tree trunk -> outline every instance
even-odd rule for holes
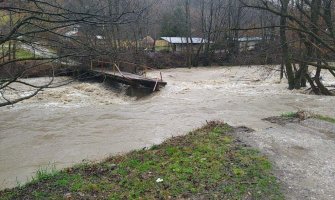
[[[318,95],[320,94],[320,92],[318,88],[316,87],[312,79],[309,75],[310,74],[306,74],[306,76],[305,76],[309,83],[311,87],[313,92]]]
[[[287,17],[286,18],[288,8],[289,0],[282,0],[281,10],[280,25],[280,38],[282,50],[282,56],[283,62],[285,66],[288,78],[289,89],[291,90],[294,89],[295,85],[295,78],[292,66],[290,59],[290,56],[287,42],[286,33]]]
[[[322,83],[320,77],[321,72],[321,68],[319,67],[317,67],[317,69],[315,77],[315,82],[319,89],[321,93],[321,94],[326,95],[332,95],[332,94]]]
[[[185,9],[186,17],[187,35],[186,39],[187,45],[187,53],[186,58],[187,56],[187,61],[186,63],[187,67],[191,67],[192,61],[192,51],[193,53],[192,44],[192,38],[191,29],[190,12],[190,4],[189,0],[185,0]]]
[[[319,21],[320,18],[321,0],[312,0],[311,5],[311,29],[314,34],[318,35],[318,29],[317,25]],[[328,95],[332,95],[332,94],[323,84],[320,79],[321,69],[320,67],[317,67],[315,78],[314,80],[319,89],[321,93],[321,94]],[[310,45],[310,48],[312,52],[315,52],[315,55],[318,65],[321,65],[322,55],[322,54],[319,49],[314,46],[318,45],[317,46],[319,45],[314,38],[311,38],[311,42],[312,41],[314,45]]]

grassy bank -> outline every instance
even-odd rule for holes
[[[335,124],[335,118],[323,115],[317,114],[312,113],[304,111],[300,111],[296,112],[291,112],[283,113],[281,116],[281,117],[286,118],[298,118],[302,120],[309,118],[319,119],[320,120],[328,122]]]
[[[280,191],[278,182],[271,173],[271,163],[257,151],[240,143],[231,136],[235,129],[226,124],[211,121],[209,124],[184,136],[172,138],[160,145],[154,146],[147,150],[134,151],[124,155],[109,158],[100,163],[83,164],[61,171],[49,173],[43,170],[39,171],[35,180],[23,186],[0,192],[0,199],[103,199],[180,199],[184,198],[197,199],[282,199],[283,197]]]
[[[17,49],[15,53],[16,53],[16,59],[30,59],[34,58],[34,54],[26,50],[22,49]],[[0,54],[2,54],[2,50],[0,47]],[[8,53],[7,51],[6,53]],[[36,57],[38,57],[37,55]]]

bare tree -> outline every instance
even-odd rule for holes
[[[322,70],[327,70],[334,75],[335,66],[330,61],[334,60],[335,50],[335,45],[333,11],[334,13],[334,3],[330,0],[282,0],[278,1],[261,0],[251,3],[246,2],[242,0],[241,2],[248,7],[269,12],[280,17],[280,24],[272,27],[279,27],[280,31],[280,38],[282,50],[282,56],[288,79],[289,89],[298,89],[306,86],[306,79],[310,84],[312,89],[316,94],[333,95],[333,93],[323,84],[320,76]],[[315,74],[308,70],[308,66],[313,66],[315,70]]]
[[[5,2],[0,2],[0,13],[2,17],[10,20],[1,24],[0,41],[1,50],[0,75],[0,106],[11,105],[32,97],[47,88],[60,86],[70,81],[59,83],[54,82],[54,77],[57,76],[61,68],[64,67],[69,70],[76,70],[75,66],[83,67],[88,66],[89,60],[102,57],[105,57],[116,61],[127,40],[121,31],[129,28],[130,24],[136,24],[146,9],[148,9],[149,4],[143,4],[139,1],[135,3],[129,0],[122,1],[116,0],[105,0],[101,1],[89,0],[79,0],[69,1],[57,0],[53,1],[47,0],[38,0],[28,1],[14,0],[9,3]],[[40,71],[42,67],[50,78],[43,84],[34,84],[22,78],[29,76],[34,71]],[[138,32],[135,32],[133,41],[138,41]],[[22,85],[25,89],[17,89],[16,85]]]

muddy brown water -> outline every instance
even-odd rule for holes
[[[37,169],[53,165],[58,169],[71,166],[84,160],[99,160],[112,155],[157,144],[169,137],[186,133],[202,125],[208,120],[223,120],[232,125],[244,125],[256,130],[262,130],[274,125],[260,119],[271,116],[278,115],[284,112],[302,109],[328,115],[335,116],[335,109],[332,105],[335,101],[334,97],[327,97],[301,94],[301,91],[290,91],[286,89],[287,85],[284,81],[280,83],[278,72],[269,70],[276,67],[236,67],[228,68],[224,67],[181,69],[170,69],[162,71],[164,80],[169,84],[159,92],[137,99],[133,97],[128,97],[112,89],[108,89],[97,83],[73,83],[64,87],[45,91],[36,97],[27,101],[14,106],[1,108],[0,125],[0,188],[12,187],[31,179]],[[159,72],[153,71],[147,75],[153,77],[159,76]],[[132,95],[137,92],[129,91]]]

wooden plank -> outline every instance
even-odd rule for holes
[[[114,71],[102,69],[92,69],[91,71],[96,74],[102,75],[109,78],[113,80],[124,84],[131,85],[135,86],[140,85],[154,89],[154,90],[159,89],[160,86],[165,86],[167,83],[161,80],[157,79],[152,79],[138,75],[126,72],[118,71]]]

